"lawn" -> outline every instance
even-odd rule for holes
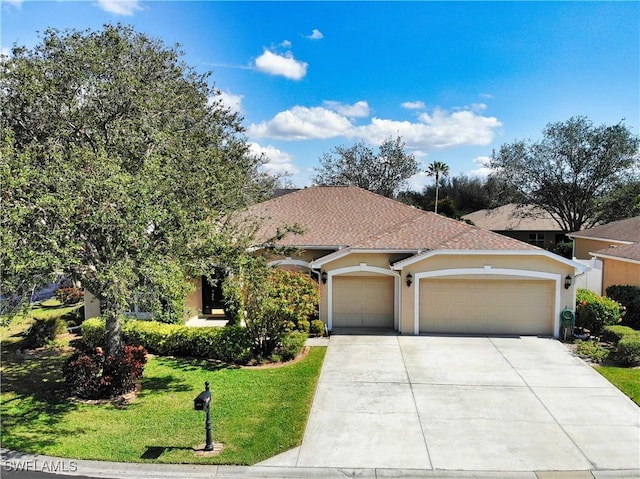
[[[640,368],[628,368],[612,366],[598,366],[595,369],[637,404],[640,406]]]
[[[146,367],[138,396],[128,405],[82,403],[70,399],[61,374],[62,365],[68,353],[52,347],[23,353],[15,351],[17,343],[3,352],[0,410],[2,416],[1,447],[26,452],[80,459],[135,462],[225,464],[253,464],[300,445],[326,348],[312,348],[302,360],[284,366],[268,368],[246,368],[228,367],[204,360],[192,360],[162,357],[151,357]],[[196,457],[192,448],[205,442],[204,413],[193,409],[193,400],[204,388],[204,381],[210,381],[213,398],[212,406],[213,440],[224,445],[223,453],[214,457]],[[5,330],[2,346],[7,346],[7,339]]]

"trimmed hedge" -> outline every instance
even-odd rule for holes
[[[625,335],[640,335],[640,331],[638,331],[628,326],[616,325],[611,326],[606,326],[603,331],[602,338],[605,341],[612,342],[615,346]]]
[[[215,359],[229,363],[244,364],[251,359],[250,350],[251,344],[244,328],[237,326],[228,326],[221,328],[191,328],[186,326],[149,321],[125,320],[122,330],[124,343],[133,346],[142,346],[152,354]],[[102,346],[105,339],[105,321],[100,318],[93,318],[84,322],[82,326],[83,340],[90,349]]]
[[[596,336],[600,335],[605,327],[610,325],[614,325],[620,322],[621,318],[624,314],[624,308],[618,303],[610,298],[604,297],[585,289],[578,289],[576,297],[576,326],[590,330],[591,334]]]
[[[36,348],[44,346],[49,342],[54,340],[57,335],[67,331],[67,325],[65,320],[58,316],[44,319],[36,319],[28,330],[26,337],[26,343],[29,348]]]
[[[616,355],[617,360],[623,364],[630,366],[640,365],[640,334],[630,334],[622,337],[618,343]]]
[[[627,285],[613,285],[606,288],[606,295],[610,298],[620,303],[626,308],[626,312],[622,320],[622,324],[635,328],[640,328],[640,288],[635,286]]]

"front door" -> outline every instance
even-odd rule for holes
[[[202,314],[212,314],[213,310],[224,308],[224,300],[223,296],[222,285],[224,278],[224,272],[220,269],[216,269],[215,274],[215,281],[213,285],[209,283],[206,277],[202,275]]]

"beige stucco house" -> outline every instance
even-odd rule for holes
[[[584,266],[532,245],[458,221],[417,209],[356,187],[334,187],[314,186],[254,205],[242,214],[262,220],[256,250],[260,250],[259,241],[271,238],[282,225],[300,225],[303,234],[285,236],[281,244],[298,247],[298,253],[290,257],[271,257],[271,265],[307,271],[318,280],[321,290],[320,318],[333,330],[344,328],[381,328],[398,331],[403,334],[446,333],[537,335],[558,336],[560,312],[565,308],[573,310],[575,301],[573,278],[585,270]],[[189,305],[193,311],[199,311],[198,294],[193,294]]]
[[[299,225],[304,232],[285,236],[280,244],[295,247],[296,253],[290,257],[268,257],[273,266],[307,272],[317,279],[321,290],[320,318],[331,330],[377,328],[397,331],[403,334],[441,333],[531,335],[559,336],[560,314],[566,308],[573,310],[575,302],[574,277],[586,270],[585,266],[524,242],[433,213],[420,210],[356,187],[337,187],[315,186],[290,193],[253,206],[242,212],[240,216],[258,219],[260,226],[256,236],[255,255],[267,252],[262,244],[284,225]],[[186,299],[186,319],[214,316],[220,303],[218,292],[200,278],[194,281],[195,289]]]
[[[588,259],[595,257],[602,262],[602,291],[605,292],[607,287],[613,285],[632,285],[640,287],[640,216],[613,222],[570,234],[569,237],[574,240],[574,259]]]
[[[511,237],[545,249],[550,249],[560,242],[568,240],[560,224],[546,211],[541,208],[530,205],[507,204],[496,208],[479,210],[462,217],[472,222],[475,226]]]

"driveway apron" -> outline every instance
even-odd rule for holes
[[[640,469],[640,409],[600,375],[555,340],[533,337],[478,337],[345,335],[331,337],[302,445],[294,450],[266,463],[309,467],[434,469],[490,471],[590,470],[595,469]]]

